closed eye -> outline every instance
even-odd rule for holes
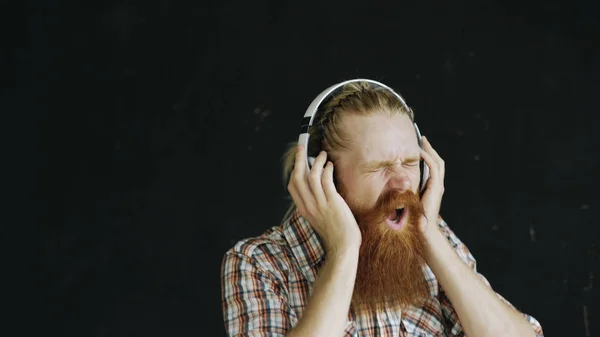
[[[379,161],[381,162],[369,163],[363,167],[363,172],[370,173],[374,173],[384,171],[391,171],[395,170],[397,163],[396,161]],[[402,162],[402,165],[406,167],[414,167],[418,166],[419,162],[419,157],[410,157]]]
[[[413,167],[418,165],[419,164],[419,160],[415,159],[411,159],[404,162],[405,167],[406,166],[408,166]]]

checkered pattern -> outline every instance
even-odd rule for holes
[[[230,337],[247,336],[263,336],[276,337],[283,336],[296,325],[306,305],[319,268],[324,260],[324,252],[321,240],[309,224],[297,212],[281,225],[270,229],[261,236],[240,241],[225,254],[222,265],[222,295],[224,320],[227,333]],[[390,309],[359,315],[350,312],[344,335],[361,337],[372,336],[384,337],[393,336],[465,336],[457,315],[446,295],[429,267],[425,265],[424,272],[429,285],[431,296],[423,306],[402,312]],[[441,218],[440,228],[463,261],[476,272],[476,261],[467,248],[457,237]],[[538,320],[529,315],[523,314],[532,326],[538,337],[544,336]],[[489,283],[484,276],[478,274],[489,287]],[[498,295],[503,300],[509,304],[502,296]]]

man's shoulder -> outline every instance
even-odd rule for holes
[[[280,226],[270,228],[258,236],[248,237],[238,240],[226,253],[231,253],[240,254],[245,256],[252,257],[260,253],[265,249],[282,248],[280,247],[286,244],[284,236]]]
[[[438,226],[440,230],[444,235],[448,241],[452,244],[452,246],[456,248],[458,246],[462,244],[462,243],[458,237],[455,233],[448,225],[444,219],[440,216],[438,216]]]
[[[240,259],[270,271],[277,269],[289,262],[289,245],[286,240],[284,235],[282,226],[276,226],[270,228],[258,236],[244,238],[238,241],[230,248],[225,252],[224,261],[232,259]]]

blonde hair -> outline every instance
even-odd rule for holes
[[[309,156],[316,157],[321,150],[325,150],[328,154],[328,160],[334,161],[331,154],[337,150],[346,147],[346,136],[343,132],[340,121],[345,115],[353,115],[366,116],[377,113],[384,114],[390,116],[396,114],[406,114],[414,122],[414,112],[400,101],[396,95],[385,88],[366,82],[351,82],[340,88],[321,104],[313,122],[313,126],[309,130],[310,137],[307,151]],[[298,142],[290,142],[282,158],[283,166],[283,180],[286,188],[294,167],[296,151]],[[297,210],[293,200],[284,216],[285,221]]]

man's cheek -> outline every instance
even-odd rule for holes
[[[413,191],[415,191],[418,189],[420,181],[421,174],[419,169],[416,169],[411,179],[412,184],[413,188]]]

